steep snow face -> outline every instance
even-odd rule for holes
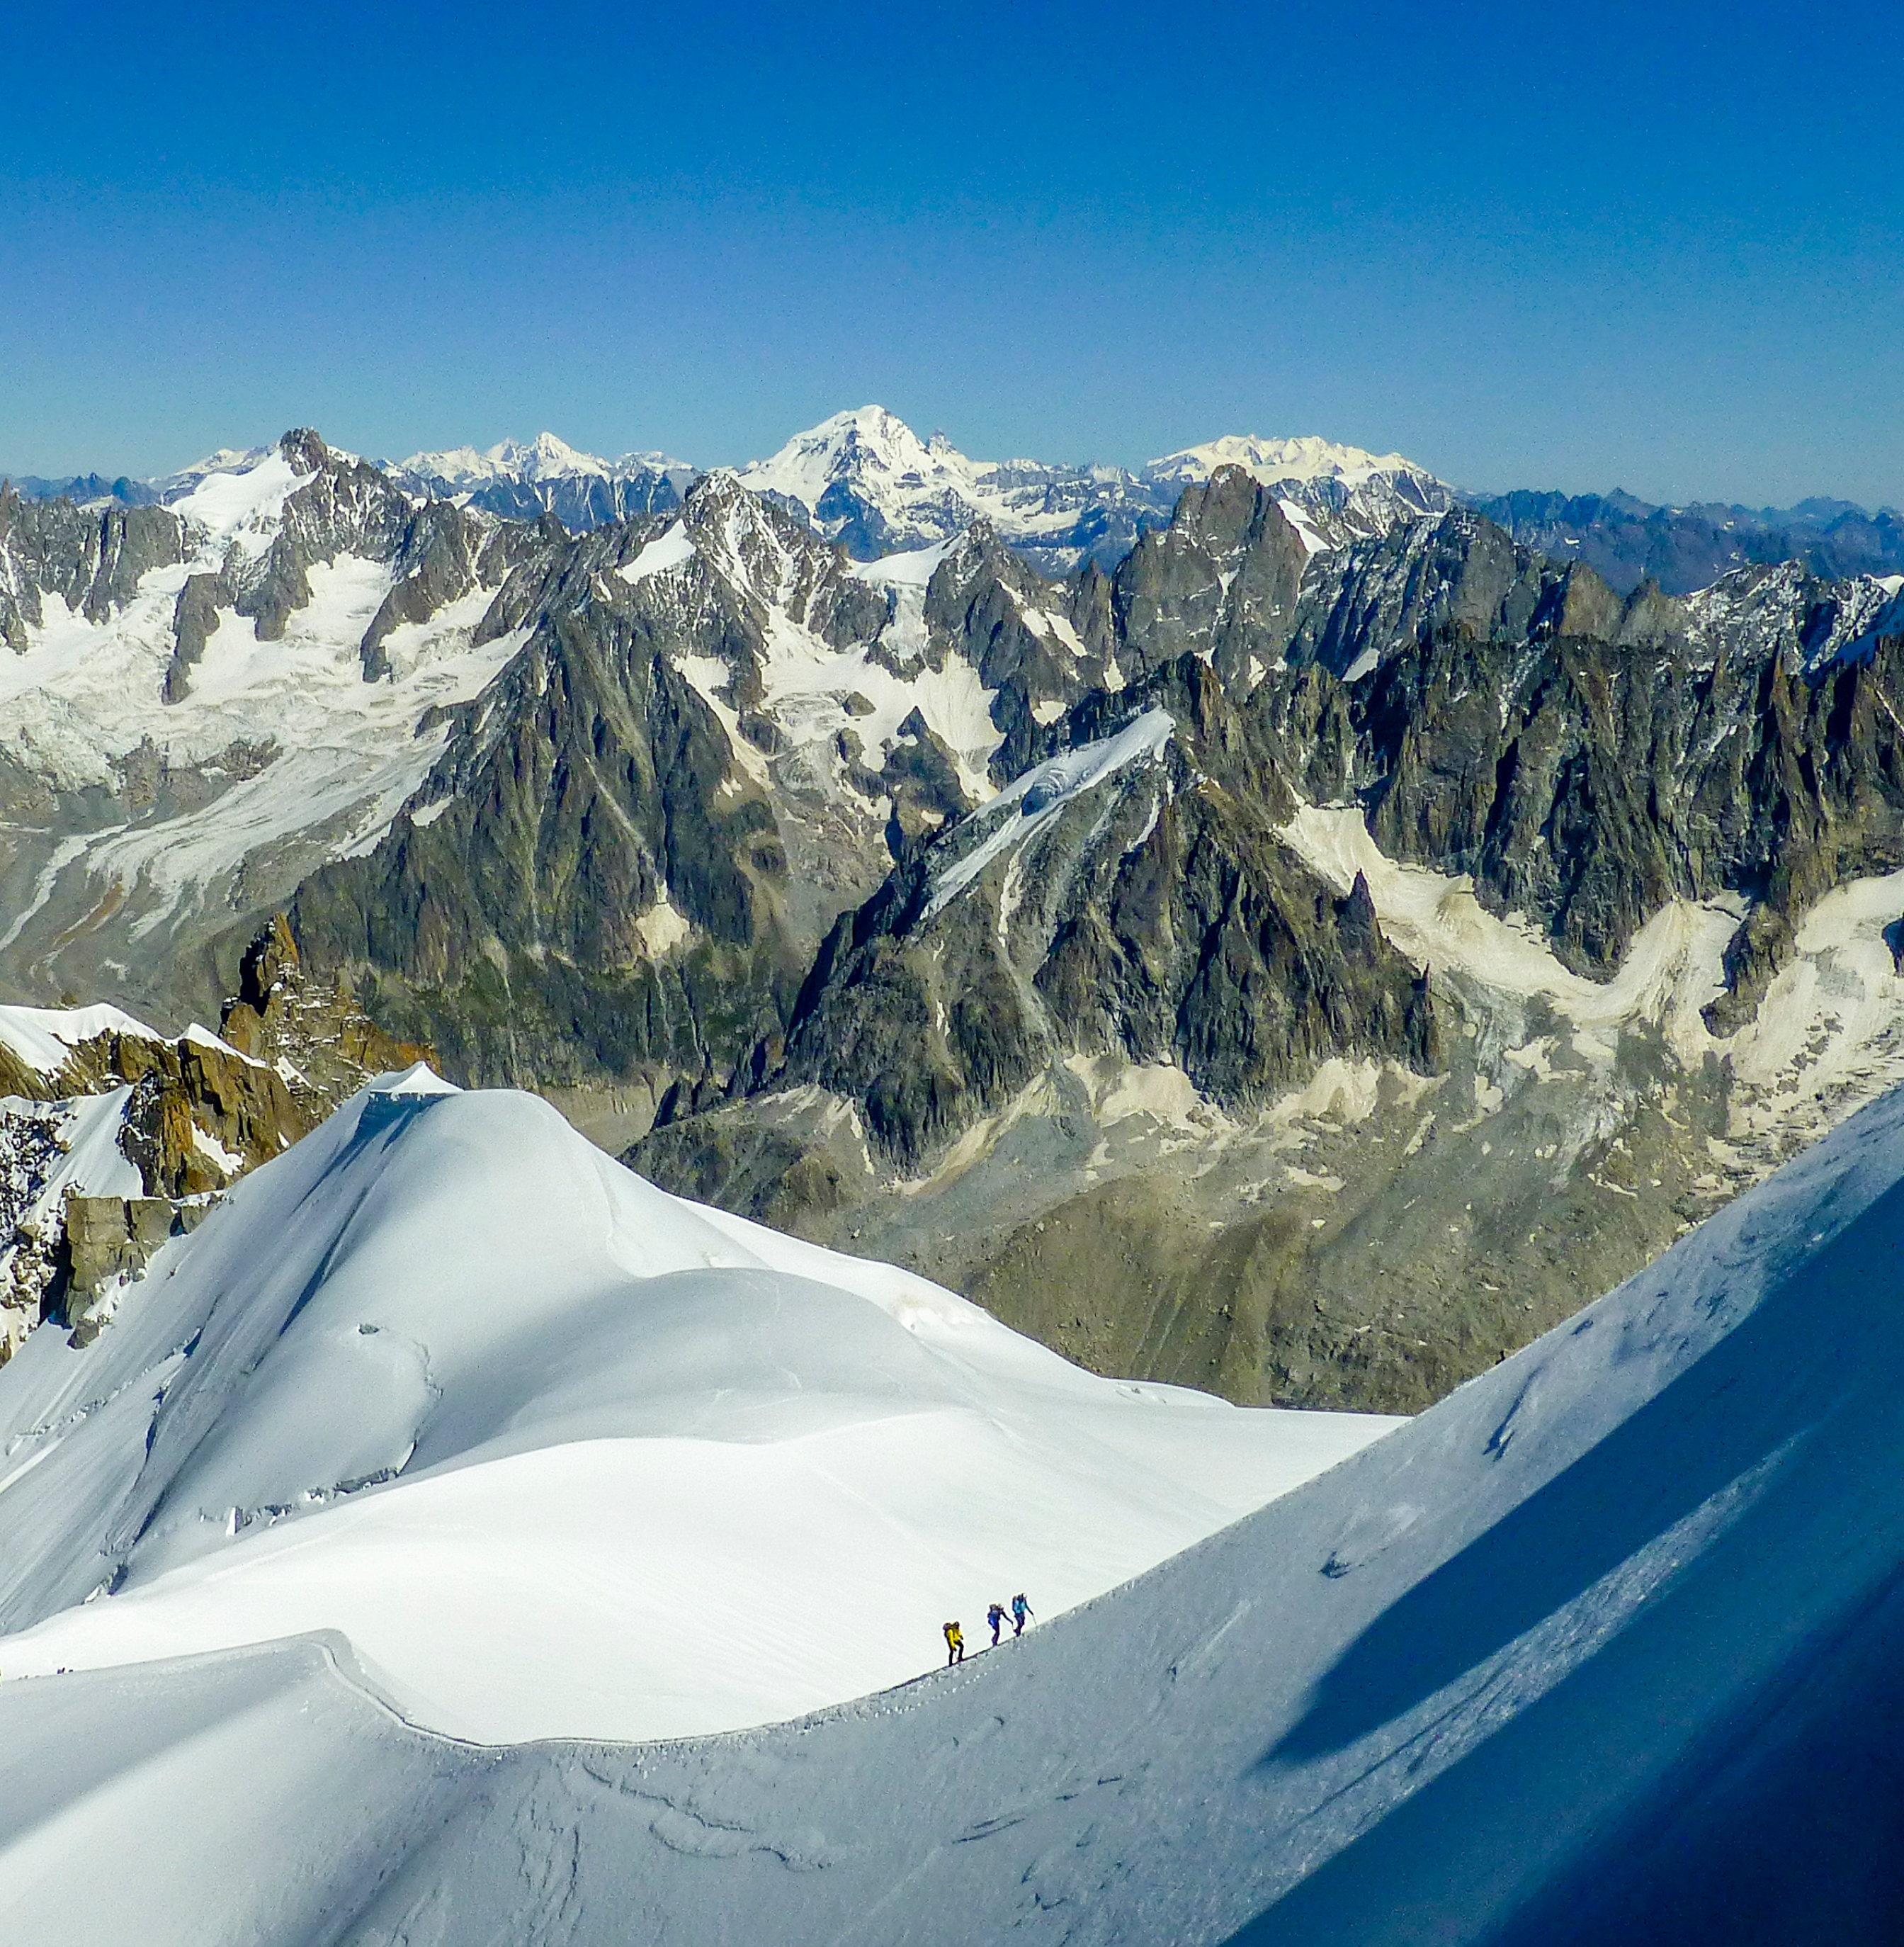
[[[1160,707],[1140,714],[1114,735],[1059,754],[1025,773],[971,822],[978,840],[935,876],[924,917],[930,918],[975,881],[996,859],[1022,850],[1056,820],[1068,806],[1120,771],[1158,761],[1176,728],[1173,719]],[[956,834],[947,842],[956,847]]]
[[[1396,1422],[1241,1409],[1163,1386],[1115,1384],[1082,1373],[943,1289],[890,1267],[839,1256],[657,1193],[576,1137],[546,1104],[515,1094],[458,1094],[419,1071],[383,1079],[294,1150],[243,1181],[194,1234],[168,1246],[91,1346],[40,1330],[0,1373],[0,1668],[14,1674],[131,1663],[335,1629],[413,1720],[476,1738],[676,1736],[784,1717],[909,1678],[943,1654],[938,1625],[957,1617],[977,1648],[986,1603],[1024,1589],[1047,1619],[1096,1595],[1344,1457]]]
[[[632,1750],[559,1744],[477,1752],[419,1734],[376,1704],[376,1679],[342,1636],[21,1682],[14,1642],[0,1698],[0,1788],[14,1815],[0,1849],[0,1914],[10,1938],[92,1942],[249,1938],[362,1943],[410,1938],[561,1938],[586,1947],[636,1937],[728,1943],[1174,1941],[1392,1947],[1426,1939],[1612,1944],[1671,1933],[1691,1943],[1828,1937],[1875,1946],[1896,1936],[1890,1844],[1904,1779],[1898,1482],[1904,1475],[1904,1322],[1882,1299],[1904,1239],[1904,1096],[1868,1111],[1607,1298],[1386,1438],[1142,1578],[948,1674],[771,1730]],[[575,1639],[524,1636],[515,1664],[567,1659]],[[150,1413],[144,1388],[101,1402],[87,1421]],[[0,1487],[0,1512],[59,1457]],[[378,1566],[400,1578],[409,1558],[394,1546]]]
[[[243,474],[273,456],[277,450],[270,445],[246,449],[218,449],[184,469],[141,483],[157,491],[162,500],[168,503],[190,495],[212,475]]]

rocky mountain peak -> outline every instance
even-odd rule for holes
[[[301,476],[313,475],[323,469],[331,457],[330,450],[315,429],[301,427],[286,432],[278,442],[278,450],[294,472]]]

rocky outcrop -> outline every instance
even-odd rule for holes
[[[165,509],[153,506],[83,508],[69,500],[29,501],[10,486],[0,483],[0,639],[17,652],[24,653],[28,642],[25,625],[42,625],[47,598],[57,598],[69,609],[96,623],[131,599],[141,577],[151,569],[172,565],[186,558],[181,523]]]
[[[179,1226],[178,1207],[165,1197],[123,1198],[69,1193],[63,1203],[65,1280],[53,1299],[59,1322],[72,1328],[74,1345],[91,1342],[104,1323],[99,1307],[116,1282],[136,1275]]]
[[[1782,655],[1698,658],[1684,648],[1620,645],[1559,634],[1530,641],[1446,630],[1398,652],[1346,688],[1315,669],[1286,670],[1251,697],[1281,767],[1312,801],[1362,803],[1377,841],[1392,856],[1451,874],[1471,873],[1484,905],[1536,918],[1565,964],[1594,978],[1609,977],[1640,926],[1669,900],[1736,894],[1752,905],[1728,964],[1729,993],[1716,1017],[1737,1023],[1748,1016],[1779,964],[1795,914],[1841,879],[1904,865],[1904,753],[1896,712],[1904,702],[1904,659],[1888,639],[1866,659],[1828,664],[1813,681],[1793,673]]]
[[[871,902],[839,920],[822,948],[784,1037],[756,1050],[750,1085],[771,1091],[810,1083],[850,1102],[879,1151],[911,1168],[1012,1098],[1054,1061],[1114,1051],[1130,1061],[1174,1063],[1210,1100],[1238,1106],[1260,1100],[1327,1057],[1352,1053],[1432,1069],[1439,1057],[1434,1013],[1424,985],[1371,926],[1362,902],[1340,900],[1279,840],[1276,825],[1294,800],[1207,667],[1188,655],[1114,702],[1105,696],[1074,713],[1067,727],[1073,743],[1018,790],[907,859]]]
[[[42,1317],[66,1324],[83,1344],[109,1317],[116,1292],[170,1236],[193,1226],[213,1199],[241,1175],[283,1152],[374,1074],[431,1058],[430,1049],[394,1041],[356,1009],[348,989],[306,980],[286,918],[279,915],[245,953],[240,993],[226,1004],[223,1037],[196,1028],[172,1041],[110,1011],[18,1016],[11,1026],[33,1046],[51,1033],[62,1057],[39,1066],[14,1047],[0,1019],[0,1359]],[[101,1192],[99,1173],[111,1164],[101,1133],[138,1176],[139,1196]],[[73,1160],[75,1134],[84,1131],[85,1155]]]
[[[252,941],[240,960],[239,992],[225,1003],[220,1034],[231,1046],[255,1062],[267,1063],[285,1082],[292,1099],[313,1125],[372,1076],[437,1059],[428,1044],[402,1041],[388,1035],[358,1008],[347,980],[339,974],[326,983],[307,977],[286,915],[280,913]]]
[[[1145,534],[1113,576],[1108,590],[1114,634],[1134,672],[1161,667],[1188,652],[1204,656],[1226,683],[1242,686],[1279,661],[1297,627],[1298,597],[1308,557],[1302,542],[1271,493],[1238,466],[1219,468],[1206,484],[1187,488],[1167,528]]]
[[[237,594],[223,574],[199,572],[188,576],[176,599],[173,624],[175,648],[163,684],[162,700],[170,704],[181,701],[189,690],[190,670],[202,658],[207,641],[218,627],[218,610],[235,606]]]

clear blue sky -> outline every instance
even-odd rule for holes
[[[1477,4],[853,6],[574,5],[21,5],[0,18],[0,469],[154,471],[307,422],[340,444],[379,454],[551,429],[598,452],[658,447],[703,464],[747,458],[833,410],[876,400],[978,456],[1139,461],[1219,432],[1314,432],[1414,457],[1457,482],[1784,502],[1810,492],[1904,504],[1904,10],[1896,5]]]

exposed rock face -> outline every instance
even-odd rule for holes
[[[437,1060],[428,1045],[400,1041],[387,1034],[358,1008],[348,985],[340,976],[327,984],[307,978],[286,915],[279,913],[251,943],[241,959],[239,992],[227,1001],[221,1016],[221,1036],[233,1048],[255,1062],[267,1062],[283,1079],[308,1127],[315,1125],[335,1104],[377,1074]]]
[[[217,627],[220,608],[236,607],[236,593],[228,579],[221,573],[201,572],[189,574],[178,593],[174,614],[174,653],[165,677],[162,699],[171,704],[181,701],[189,692],[190,670],[202,659],[206,642]]]
[[[94,1308],[116,1280],[141,1272],[150,1257],[173,1234],[178,1213],[172,1201],[163,1197],[120,1198],[69,1193],[63,1202],[63,1216],[66,1261],[65,1286],[58,1299],[62,1322],[73,1328],[73,1343],[82,1345],[96,1335],[102,1319]]]
[[[1783,961],[1797,914],[1841,880],[1904,865],[1904,757],[1895,710],[1904,698],[1904,641],[1881,637],[1868,658],[1828,664],[1809,682],[1778,652],[1705,659],[1687,648],[1652,648],[1559,634],[1515,639],[1451,630],[1393,655],[1347,689],[1313,670],[1285,672],[1251,700],[1275,723],[1274,750],[1286,773],[1312,801],[1362,803],[1377,841],[1392,856],[1475,879],[1478,895],[1494,912],[1523,911],[1538,919],[1564,964],[1597,978],[1611,975],[1641,925],[1670,900],[1737,894],[1752,905],[1727,959],[1729,992],[1714,1018],[1741,1024]]]
[[[1243,687],[1280,658],[1297,626],[1298,597],[1308,558],[1303,544],[1271,493],[1237,466],[1220,467],[1204,484],[1187,488],[1168,529],[1145,535],[1116,572],[1108,590],[1114,633],[1136,670],[1158,667],[1190,652],[1204,656],[1225,682]]]
[[[1203,663],[1186,655],[1128,697],[1074,712],[1070,727],[1080,744],[898,871],[872,902],[838,923],[817,960],[769,1085],[814,1083],[852,1101],[881,1150],[909,1166],[1008,1101],[1055,1060],[1110,1051],[1137,1062],[1175,1062],[1210,1100],[1233,1106],[1255,1101],[1327,1056],[1353,1053],[1432,1067],[1437,1042],[1427,993],[1354,904],[1340,902],[1278,838],[1276,824],[1294,804]]]
[[[1002,798],[905,860],[881,892],[829,936],[787,1032],[728,1085],[678,1093],[629,1159],[659,1178],[944,1277],[1087,1364],[1215,1387],[1241,1399],[1415,1407],[1554,1322],[1904,1070],[1904,988],[1885,936],[1898,896],[1874,874],[1904,868],[1897,596],[1882,583],[1822,585],[1796,569],[1742,574],[1688,602],[1644,587],[1622,598],[1580,564],[1549,565],[1465,510],[1308,562],[1290,602],[1287,543],[1249,489],[1221,477],[1109,580],[1086,572],[1072,598],[1079,637],[1127,687],[1076,704],[1033,748],[1040,762],[1165,700],[1176,730],[1161,762],[1116,769],[1012,844],[994,842],[1025,807]],[[947,902],[938,894],[981,852],[988,862]]]
[[[198,1029],[173,1042],[109,1011],[95,1032],[88,1015],[25,1017],[36,1028],[50,1020],[64,1054],[56,1063],[39,1066],[8,1045],[0,1047],[0,1085],[8,1099],[0,1116],[0,1346],[8,1350],[43,1315],[76,1327],[92,1318],[116,1280],[134,1272],[179,1221],[179,1211],[202,1201],[302,1135],[330,1105],[298,1101],[281,1074]],[[130,1173],[142,1194],[100,1194],[98,1172]]]
[[[0,639],[21,654],[28,646],[27,624],[38,627],[45,619],[46,597],[54,597],[94,623],[131,600],[143,574],[174,564],[184,558],[180,522],[166,511],[156,507],[84,509],[66,500],[39,502],[23,500],[12,487],[0,484]]]
[[[0,1359],[43,1317],[65,1323],[82,1344],[110,1314],[117,1290],[176,1230],[192,1228],[210,1200],[244,1172],[280,1154],[375,1073],[430,1058],[431,1050],[394,1041],[356,1010],[348,992],[307,982],[286,919],[280,915],[244,955],[241,991],[224,1009],[224,1039],[195,1028],[173,1042],[107,1008],[67,1014],[0,1009]],[[103,1188],[102,1177],[131,1175],[141,1194]]]
[[[660,650],[653,618],[638,600],[612,596],[580,614],[561,599],[572,576],[588,588],[618,543],[638,553],[640,540],[609,530],[573,549],[549,586],[505,590],[499,621],[516,612],[543,616],[533,643],[487,697],[481,715],[456,732],[429,786],[431,817],[406,816],[375,853],[329,868],[301,889],[292,916],[300,945],[320,967],[368,968],[380,1015],[433,1041],[471,1079],[567,1081],[598,1068],[623,1076],[651,1063],[700,1069],[711,1026],[721,1047],[764,1030],[776,983],[791,994],[802,960],[778,918],[788,866],[767,799],[714,709]],[[713,645],[745,639],[751,619],[731,610],[703,618]],[[740,706],[750,667],[739,647],[730,692]]]

